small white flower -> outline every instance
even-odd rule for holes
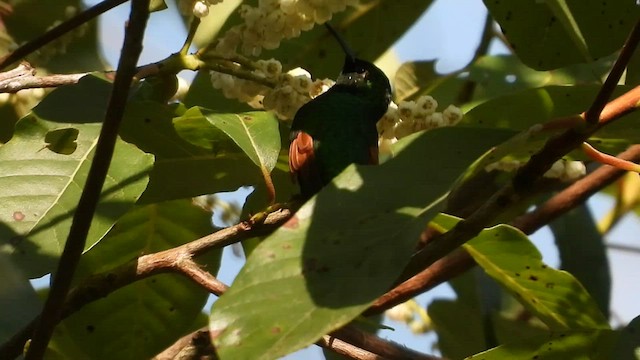
[[[206,17],[209,13],[209,5],[207,4],[203,1],[198,1],[194,3],[192,12],[195,17],[202,18]]]
[[[565,172],[563,178],[563,180],[569,181],[573,181],[584,176],[586,173],[586,168],[583,162],[579,161],[568,161],[565,166]]]
[[[406,302],[397,305],[385,311],[385,314],[389,319],[400,322],[407,322],[411,321],[414,317],[413,311],[410,306]]]

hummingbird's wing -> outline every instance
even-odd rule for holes
[[[293,180],[299,183],[304,197],[309,197],[318,191],[323,186],[322,177],[319,171],[320,168],[316,162],[314,143],[313,138],[307,133],[303,131],[296,131],[291,133],[292,138],[289,149],[289,168]]]

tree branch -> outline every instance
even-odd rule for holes
[[[83,73],[63,75],[52,75],[40,77],[35,76],[36,70],[26,63],[23,63],[16,68],[4,73],[0,73],[0,93],[15,93],[23,89],[42,88],[48,88],[71,84],[75,84],[83,77],[90,73]]]
[[[71,224],[70,232],[53,278],[54,280],[25,358],[27,360],[42,359],[54,329],[62,314],[64,303],[71,284],[72,279],[85,245],[86,239],[91,223],[110,164],[117,139],[119,126],[123,116],[131,82],[135,73],[137,61],[142,50],[142,42],[149,13],[149,0],[132,0],[131,12],[115,80],[104,121],[96,148],[95,155],[91,165],[87,179]]]
[[[633,28],[626,41],[610,72],[590,108],[585,112],[584,117],[587,123],[592,124],[597,123],[605,106],[611,97],[616,87],[640,41],[640,21],[638,21]]]
[[[626,173],[626,171],[607,165],[603,165],[583,178],[577,181],[558,193],[536,209],[513,220],[510,224],[527,234],[531,234],[539,229],[585,202],[593,195],[616,181]],[[363,315],[371,315],[378,314],[388,309],[412,298],[433,288],[438,285],[447,281],[470,269],[476,265],[472,257],[465,250],[458,249],[450,254],[438,260],[428,267],[391,290],[379,298]],[[622,159],[636,162],[640,162],[640,145],[634,145],[617,156]],[[618,249],[618,245],[607,245],[612,248]],[[431,234],[436,237],[439,234]]]
[[[29,55],[39,49],[69,32],[79,27],[107,11],[127,1],[128,0],[106,0],[84,11],[55,27],[33,40],[26,43],[7,55],[0,59],[0,70],[5,68]]]
[[[209,249],[220,248],[250,238],[272,232],[291,217],[292,211],[283,207],[268,214],[262,222],[256,223],[248,221],[220,230],[214,233],[177,247],[156,253],[144,255],[116,268],[109,271],[93,275],[85,279],[69,293],[64,304],[61,318],[63,319],[78,311],[87,304],[102,298],[119,289],[134,282],[162,273],[176,272],[187,276],[193,281],[218,295],[226,291],[226,286],[210,275],[203,275],[203,272],[191,258],[204,254]],[[38,321],[39,317],[32,321],[0,347],[0,359],[12,359],[20,355],[25,344],[29,340]]]
[[[568,130],[548,140],[541,150],[531,156],[530,160],[516,173],[511,182],[503,187],[495,193],[479,208],[464,220],[460,221],[453,229],[439,236],[412,257],[412,259],[400,279],[407,279],[415,275],[478,234],[481,230],[497,217],[530,193],[538,179],[561,157],[578,147],[600,128],[620,118],[627,113],[637,110],[637,105],[640,101],[640,89],[636,88],[628,92],[607,104],[599,116],[599,122],[593,125],[584,123]]]
[[[351,325],[348,325],[335,331],[330,335],[323,337],[323,341],[326,337],[339,339],[358,348],[371,352],[380,356],[384,359],[423,360],[438,360],[441,358],[420,353],[391,341],[385,340],[373,334],[361,330]]]
[[[386,340],[348,325],[329,335],[324,336],[315,343],[317,345],[353,360],[375,360],[392,359],[403,360],[441,360],[441,358],[428,355],[417,352],[391,341]],[[170,360],[177,359],[184,360],[191,359],[195,360],[207,355],[212,356],[216,359],[215,349],[211,346],[208,327],[204,327],[179,339],[172,345],[154,357],[153,360]]]

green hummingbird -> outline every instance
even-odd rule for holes
[[[391,97],[391,87],[388,79],[384,72],[370,62],[357,58],[342,39],[331,27],[327,26],[340,43],[346,55],[342,71],[335,83],[329,90],[302,106],[295,114],[290,133],[289,166],[291,175],[299,184],[303,198],[308,199],[319,191],[350,164],[378,164],[378,138],[376,123],[386,113]]]

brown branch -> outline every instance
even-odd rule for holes
[[[379,314],[387,310],[435,287],[467,271],[476,265],[475,261],[471,257],[466,251],[459,249],[438,260],[428,267],[420,272],[392,289],[377,299],[364,313],[365,316]]]
[[[119,289],[134,282],[162,273],[173,272],[178,272],[189,277],[193,281],[217,293],[221,293],[226,289],[225,285],[201,273],[188,263],[193,262],[192,257],[200,255],[213,248],[219,248],[253,237],[271,232],[290,218],[292,213],[290,209],[282,208],[267,215],[261,223],[245,222],[218,231],[214,233],[175,248],[156,253],[144,255],[112,270],[90,276],[70,292],[65,301],[61,319],[63,319],[78,311],[87,304],[102,298]],[[0,359],[12,359],[20,355],[25,344],[31,336],[38,320],[37,317],[0,347]]]
[[[635,89],[609,103],[605,107],[600,118],[600,122],[593,125],[586,124],[568,130],[548,140],[540,151],[534,154],[524,166],[520,168],[510,183],[506,185],[496,192],[478,209],[448,232],[439,236],[412,257],[412,258],[400,279],[407,279],[415,275],[478,234],[482,229],[493,221],[498,215],[503,213],[530,193],[538,179],[551,167],[553,163],[569,152],[578,147],[599,129],[626,114],[637,109],[637,105],[640,101],[640,92]]]
[[[340,339],[325,335],[318,341],[315,343],[319,346],[332,351],[338,354],[350,359],[363,360],[383,360],[387,359],[376,354],[360,348],[354,346]]]
[[[585,202],[594,194],[613,183],[626,173],[626,171],[607,165],[603,165],[588,175],[572,184],[532,211],[513,220],[511,225],[530,235],[539,229]],[[365,315],[378,314],[394,306],[410,299],[432,288],[453,278],[475,266],[474,260],[463,249],[459,249],[439,260],[438,260],[424,270],[398,285],[382,296],[366,311]],[[629,161],[640,162],[640,145],[635,145],[618,155],[619,158]]]
[[[373,334],[361,330],[351,325],[348,325],[333,332],[330,336],[341,340],[356,347],[373,353],[379,355],[384,359],[423,360],[440,360],[441,358],[417,352],[406,347],[391,341],[383,339]]]
[[[76,74],[72,74],[64,75],[62,74],[39,77],[32,75],[25,75],[10,79],[0,81],[0,93],[15,93],[21,90],[37,88],[49,88],[78,83],[81,78],[89,74],[90,73],[80,73]]]
[[[440,358],[420,353],[407,348],[394,342],[382,339],[373,334],[368,333],[348,325],[331,334],[324,336],[315,343],[319,346],[354,360],[382,360],[386,359],[393,360],[443,360]],[[215,350],[211,345],[208,328],[204,327],[179,339],[172,345],[154,357],[153,360],[194,359],[199,359],[203,356],[213,356],[212,360],[217,358]]]
[[[528,234],[534,232],[555,219],[560,215],[565,213],[583,203],[594,194],[623,176],[627,172],[618,168],[606,165],[603,165],[587,176],[577,181],[565,189],[531,212],[515,219],[511,224]],[[640,145],[635,145],[617,156],[620,158],[631,161],[640,161]]]
[[[196,360],[207,359],[214,360],[218,359],[210,339],[209,334],[208,327],[204,327],[194,332],[186,335],[185,335],[168,348],[151,359],[154,360]]]
[[[71,228],[56,270],[53,277],[53,283],[44,306],[25,357],[26,360],[42,359],[54,329],[61,317],[65,301],[71,285],[72,279],[85,246],[87,236],[107,174],[116,144],[119,127],[123,117],[131,82],[135,73],[137,61],[142,50],[142,42],[149,13],[149,6],[150,0],[133,0],[131,4],[131,12],[118,67],[117,73],[93,160],[85,184],[72,220]]]
[[[590,108],[585,112],[584,117],[587,123],[592,124],[597,123],[600,119],[602,111],[606,106],[614,91],[630,60],[640,41],[640,21],[638,21],[633,28],[626,41],[610,72]]]
[[[220,296],[228,289],[228,286],[217,279],[210,273],[204,270],[194,261],[189,257],[178,259],[175,262],[175,269],[179,271],[197,284],[204,288],[211,293]]]

